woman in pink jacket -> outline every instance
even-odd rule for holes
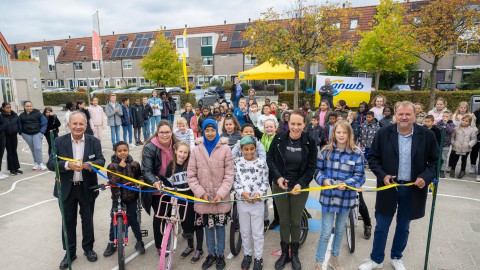
[[[216,261],[216,269],[221,270],[225,268],[225,259],[224,255],[225,247],[225,226],[228,222],[231,203],[220,203],[218,202],[230,200],[230,192],[233,184],[234,176],[234,166],[230,147],[226,144],[219,143],[220,135],[219,137],[217,123],[212,119],[208,119],[203,122],[202,128],[203,132],[203,143],[194,148],[189,161],[187,174],[189,185],[196,197],[213,202],[215,204],[205,204],[199,203],[194,206],[195,212],[199,214],[205,228],[205,233],[208,252],[208,256],[202,266],[202,269],[209,269]]]
[[[104,125],[104,112],[101,106],[98,105],[98,99],[99,98],[95,97],[92,100],[92,105],[88,107],[88,111],[90,114],[90,121],[91,121],[90,125],[93,131],[95,137],[101,141],[102,140],[101,135],[102,130]]]

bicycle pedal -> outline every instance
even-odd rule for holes
[[[363,217],[362,216],[358,216],[358,220],[363,220]]]
[[[147,237],[148,235],[148,230],[141,230],[141,233],[142,237]]]

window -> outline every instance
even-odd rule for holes
[[[52,80],[47,80],[47,87],[54,87],[54,81]]]
[[[155,40],[151,40],[149,46],[150,47],[152,47],[155,42]]]
[[[333,26],[339,29],[341,28],[341,23],[339,22],[335,23],[334,22]]]
[[[74,67],[74,70],[77,71],[82,71],[83,69],[82,63],[80,62],[75,62],[73,63]]]
[[[462,82],[464,82],[470,75],[476,71],[478,70],[475,69],[466,69],[462,70]]]
[[[87,87],[87,81],[85,80],[78,80],[78,87]]]
[[[212,46],[212,37],[210,36],[208,37],[202,37],[201,40],[201,46]]]
[[[358,19],[351,19],[350,22],[350,28],[348,29],[352,30],[355,30],[357,28],[358,24]]]
[[[230,57],[236,57],[236,54],[229,54]]]
[[[213,57],[211,56],[205,56],[207,57],[202,57],[203,64],[201,65],[205,66],[209,66],[213,65]]]
[[[48,48],[47,51],[47,55],[49,56],[53,56],[54,54],[54,49],[52,48]]]
[[[150,81],[145,79],[146,78],[140,78],[140,86],[148,86],[150,85]]]
[[[221,58],[226,58],[227,56],[227,54],[221,54]]]
[[[256,65],[257,61],[256,57],[251,55],[252,54],[247,54],[245,55],[245,59],[244,61],[246,65]]]
[[[79,52],[83,52],[85,48],[85,45],[82,45],[79,50]]]
[[[106,87],[111,85],[110,84],[110,83],[108,79],[106,79],[105,82],[104,82]]]
[[[98,70],[100,69],[100,65],[99,61],[92,61],[91,64],[92,70]]]
[[[37,50],[31,50],[31,57],[34,58],[38,58],[39,56],[39,51]]]
[[[187,38],[185,44],[184,45],[184,40],[183,38],[179,38],[178,40],[177,38],[177,48],[188,48],[188,40]]]
[[[127,78],[127,85],[136,85],[137,83],[137,79],[135,78]]]
[[[97,80],[93,79],[88,80],[90,81],[90,87],[98,87],[98,83]]]
[[[48,68],[49,72],[55,72],[55,65],[50,65],[49,63]]]
[[[222,42],[227,42],[228,38],[228,36],[223,36],[222,38]]]
[[[124,60],[123,63],[123,69],[132,69],[132,60]]]
[[[62,78],[61,80],[58,80],[58,86],[63,88],[64,86],[65,88],[65,82]]]

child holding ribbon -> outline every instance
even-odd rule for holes
[[[190,143],[183,141],[179,141],[174,146],[174,160],[168,165],[165,177],[164,184],[167,186],[176,187],[181,189],[188,188],[187,169],[190,156]],[[187,208],[185,219],[181,224],[183,231],[186,235],[188,247],[182,252],[181,257],[182,259],[186,258],[195,251],[194,255],[191,260],[192,263],[196,263],[203,257],[203,239],[204,235],[203,231],[203,227],[195,223],[195,218],[194,203],[189,202]],[[194,196],[193,192],[190,190],[185,192],[179,192],[190,196]],[[194,233],[196,237],[197,242],[195,250],[194,246]],[[179,200],[179,204],[184,204],[184,201]]]
[[[265,161],[255,156],[257,143],[253,136],[244,136],[240,141],[240,145],[243,156],[235,160],[235,177],[233,186],[236,193],[236,199],[243,200],[238,202],[237,206],[239,215],[241,237],[244,251],[244,258],[241,264],[241,269],[249,269],[252,261],[252,238],[254,245],[254,253],[255,257],[253,270],[261,270],[263,267],[263,261],[262,257],[264,241],[263,228],[264,205],[260,196],[266,195],[269,187],[268,178],[268,168]]]
[[[111,162],[106,169],[135,179],[139,179],[141,175],[140,165],[138,162],[134,161],[131,155],[129,155],[129,147],[127,143],[123,141],[119,141],[113,146],[115,154],[112,155]],[[122,193],[122,198],[121,198],[127,209],[127,217],[128,223],[132,230],[137,241],[135,248],[139,253],[143,254],[145,253],[145,249],[140,228],[137,217],[137,206],[138,192],[125,189]],[[117,201],[116,190],[112,189],[112,203],[111,214],[112,220],[110,224],[109,242],[106,249],[103,254],[106,258],[111,255],[116,251],[116,246],[114,245],[113,222],[113,214],[117,208]],[[108,172],[107,175],[110,183],[119,183],[124,184],[128,182],[119,176]]]
[[[326,187],[332,185],[338,184],[339,188],[322,190],[320,197],[320,202],[322,206],[322,229],[317,249],[315,270],[321,270],[332,229],[335,218],[335,232],[332,245],[331,256],[328,262],[328,266],[334,269],[343,269],[339,263],[338,258],[346,223],[350,210],[355,207],[357,191],[346,188],[347,185],[351,187],[359,188],[365,183],[365,175],[363,157],[362,151],[355,144],[353,130],[347,121],[341,120],[334,125],[332,132],[332,140],[318,153],[316,181],[320,185]]]

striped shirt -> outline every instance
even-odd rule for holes
[[[323,187],[324,180],[329,179],[336,181],[337,184],[344,183],[353,187],[360,188],[365,182],[364,160],[361,150],[357,149],[353,150],[349,149],[342,151],[338,150],[334,143],[334,148],[328,157],[329,151],[326,147],[319,152],[317,160],[317,170],[315,176],[316,182]],[[348,189],[342,191],[338,189],[332,189],[330,190],[322,190],[320,197],[320,204],[321,202],[323,212],[330,212],[345,213],[356,206],[356,191]]]

